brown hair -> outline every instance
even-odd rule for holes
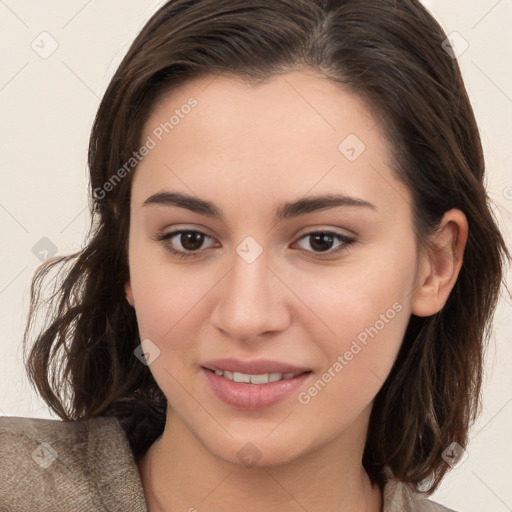
[[[484,160],[477,126],[457,62],[441,46],[447,35],[418,0],[177,0],[166,3],[155,13],[136,38],[111,81],[102,100],[92,130],[89,149],[92,219],[87,245],[78,253],[49,260],[37,270],[32,283],[30,312],[24,338],[25,351],[44,277],[61,263],[65,277],[49,300],[55,308],[45,310],[49,319],[26,358],[28,375],[48,405],[62,419],[73,420],[105,415],[118,417],[137,459],[164,430],[167,401],[148,369],[133,354],[140,342],[135,313],[125,298],[124,285],[129,278],[127,251],[130,216],[130,189],[134,170],[107,191],[105,185],[140,146],[142,128],[159,96],[192,78],[217,74],[237,76],[255,84],[293,68],[316,70],[364,98],[380,120],[393,152],[394,172],[412,191],[415,232],[419,248],[427,248],[444,212],[458,207],[468,217],[469,233],[462,268],[446,304],[438,314],[423,318],[412,315],[396,363],[374,401],[363,462],[372,482],[385,483],[384,466],[388,466],[398,479],[416,484],[421,491],[433,492],[449,468],[440,455],[454,441],[466,447],[469,428],[479,409],[483,354],[500,289],[505,258],[511,258],[494,218],[484,186]]]

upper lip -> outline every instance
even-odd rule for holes
[[[202,365],[205,368],[212,370],[218,370],[236,372],[253,375],[258,375],[270,373],[279,373],[286,374],[288,373],[299,374],[312,370],[309,368],[296,366],[286,363],[266,359],[252,360],[241,360],[233,358],[225,358],[223,359],[218,359],[207,362]]]

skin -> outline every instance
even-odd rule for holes
[[[296,68],[255,87],[230,76],[197,78],[161,98],[146,122],[142,141],[192,96],[199,102],[146,156],[136,170],[132,186],[129,250],[130,280],[125,287],[128,302],[135,308],[141,339],[149,338],[161,352],[148,367],[170,403],[165,430],[138,465],[150,511],[196,510],[214,512],[223,510],[274,511],[380,511],[383,505],[382,490],[370,484],[361,462],[372,404],[397,355],[411,313],[426,317],[442,309],[460,271],[468,224],[462,212],[453,209],[444,215],[435,249],[418,255],[413,232],[410,191],[394,175],[384,134],[362,99],[314,72]],[[250,360],[268,358],[310,368],[312,372],[300,390],[308,390],[366,328],[372,326],[397,302],[402,308],[307,405],[299,403],[296,392],[274,406],[254,411],[240,410],[222,403],[209,388],[200,366],[209,360],[228,356]],[[273,215],[278,203],[326,193],[339,193],[369,201],[374,207],[337,206],[274,222]],[[165,191],[185,193],[213,202],[225,214],[222,220],[168,205],[141,206],[150,195]],[[155,240],[156,234],[178,229],[198,230],[208,235],[198,246],[199,258],[181,259],[168,251],[168,246],[187,252],[179,235],[165,242]],[[356,238],[356,242],[335,253],[341,243],[334,238],[327,255],[306,234],[324,229]],[[350,161],[337,148],[349,134],[355,134],[367,147],[356,160]],[[264,249],[256,260],[248,264],[235,249],[249,235]],[[250,441],[262,457],[251,467],[245,466],[236,454]]]

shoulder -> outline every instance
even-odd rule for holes
[[[14,417],[0,417],[0,510],[8,512],[23,512],[31,510],[58,512],[87,509],[98,511],[117,509],[122,502],[125,511],[146,511],[139,474],[127,438],[115,417],[99,417],[87,420],[69,421],[46,419]]]
[[[391,479],[384,487],[384,503],[383,512],[457,512],[431,500],[425,495],[415,490],[413,485]]]

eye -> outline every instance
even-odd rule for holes
[[[200,231],[190,230],[180,230],[169,233],[161,233],[157,235],[156,240],[161,241],[169,252],[182,258],[199,256],[201,253],[201,247],[205,240],[206,239],[211,239],[211,237]]]
[[[314,250],[312,251],[306,250],[313,253],[316,257],[322,257],[322,255],[326,253],[329,255],[347,250],[349,246],[356,242],[356,239],[333,231],[314,231],[306,234],[299,239],[298,243],[309,238],[308,245]],[[337,240],[338,244],[334,250],[331,249]]]

